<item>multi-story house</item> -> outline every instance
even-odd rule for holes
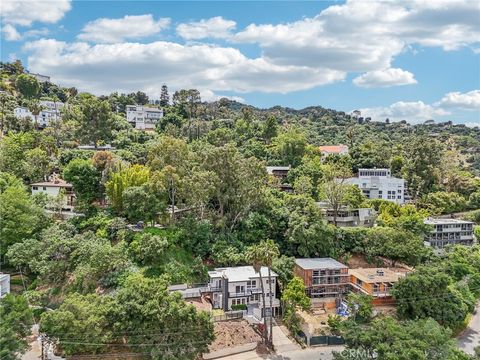
[[[136,129],[143,130],[151,130],[155,129],[156,124],[159,119],[163,117],[163,110],[158,108],[152,107],[133,105],[126,105],[126,113],[127,121],[134,125]]]
[[[69,215],[73,214],[76,198],[75,194],[73,191],[73,185],[62,180],[55,174],[49,177],[49,181],[34,183],[30,184],[32,195],[43,193],[49,196],[52,201],[46,206],[46,210],[58,212],[62,214]]]
[[[405,181],[400,178],[392,177],[389,169],[359,169],[358,177],[346,179],[344,183],[358,186],[365,196],[369,199],[381,199],[391,201],[400,204],[404,204],[405,185]]]
[[[38,82],[42,83],[45,82],[50,82],[50,76],[44,75],[38,73],[34,73],[30,72],[27,70],[24,71],[27,73],[27,74],[36,78]]]
[[[323,160],[330,155],[348,155],[349,151],[349,147],[346,145],[326,145],[322,146],[319,146],[319,150],[321,151],[321,155],[322,159]]]
[[[293,192],[293,188],[290,184],[284,183],[286,179],[291,168],[290,166],[266,166],[266,170],[268,175],[274,177],[278,182],[277,187],[281,190],[287,192]]]
[[[376,213],[374,209],[370,208],[362,208],[350,209],[346,208],[344,209],[340,209],[337,211],[336,222],[336,227],[371,227],[374,225],[376,217]],[[328,208],[325,213],[328,223],[334,224],[335,220],[334,211]]]
[[[24,107],[15,107],[14,112],[15,117],[20,118],[30,118],[37,123],[38,127],[43,128],[49,125],[51,121],[61,120],[61,114],[60,110],[63,108],[64,104],[63,102],[49,101],[40,101],[39,104],[41,109],[37,115],[34,115],[28,108]]]
[[[1,298],[10,293],[10,275],[5,273],[0,273],[0,298]]]
[[[375,305],[391,305],[395,302],[390,293],[390,291],[394,284],[404,277],[409,272],[405,271],[398,271],[386,268],[358,268],[349,270],[350,278],[350,284],[352,291],[359,292],[369,295],[373,297],[372,303]]]
[[[277,315],[279,311],[280,303],[276,296],[276,284],[277,274],[271,270],[271,284],[269,284],[268,267],[261,267],[261,272],[265,297],[265,304],[263,303],[262,288],[260,281],[260,274],[256,272],[252,266],[234,267],[218,268],[208,272],[209,278],[209,282],[205,288],[200,290],[203,293],[207,293],[210,298],[213,308],[219,308],[225,311],[232,310],[232,305],[245,305],[248,314],[255,314],[255,310],[260,311],[261,316],[269,315],[270,299],[272,302],[273,310],[273,314]]]
[[[475,240],[473,229],[474,223],[469,221],[454,219],[433,218],[425,219],[424,223],[432,226],[433,230],[425,238],[425,244],[434,248],[441,249],[448,245],[461,245],[472,246]]]
[[[305,285],[307,295],[312,298],[312,302],[317,303],[323,303],[324,307],[329,308],[334,308],[339,305],[344,294],[348,293],[349,287],[349,275],[347,266],[331,258],[308,258],[295,260],[294,274],[302,279]]]

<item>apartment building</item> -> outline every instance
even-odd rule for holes
[[[294,274],[302,279],[305,285],[307,295],[312,299],[312,303],[321,303],[327,308],[334,308],[339,305],[344,294],[348,293],[349,287],[349,275],[347,266],[331,258],[304,258],[295,260]]]
[[[163,110],[158,108],[152,107],[133,105],[126,105],[126,113],[127,121],[133,125],[136,129],[143,130],[151,130],[155,129],[156,124],[159,119],[163,117]]]
[[[61,120],[61,110],[64,106],[64,102],[46,101],[40,101],[39,104],[41,108],[40,114],[34,115],[27,107],[16,107],[14,110],[14,116],[18,118],[23,119],[29,117],[38,124],[38,127],[43,128],[49,125],[53,121],[57,120]]]
[[[431,218],[426,218],[424,223],[432,226],[433,230],[425,238],[425,245],[438,249],[442,249],[448,245],[463,245],[470,246],[474,244],[475,239],[473,231],[474,223],[470,221],[455,219]]]
[[[394,300],[391,295],[390,291],[395,283],[405,276],[408,272],[395,269],[383,268],[358,268],[349,270],[350,278],[350,284],[352,291],[364,293],[373,297],[373,305],[390,305],[394,303]]]
[[[400,178],[392,177],[390,169],[359,169],[358,177],[346,179],[344,183],[358,186],[365,196],[370,199],[381,199],[391,201],[402,205],[405,201],[405,181]]]
[[[260,280],[260,274],[256,272],[252,266],[241,266],[237,267],[232,267],[218,268],[208,272],[209,278],[209,282],[205,288],[199,290],[203,293],[208,293],[213,308],[219,308],[225,311],[232,310],[232,305],[245,305],[248,314],[252,314],[257,310],[261,311],[262,316],[268,315],[270,310],[270,298],[272,302],[274,315],[278,314],[280,306],[280,302],[276,295],[276,290],[277,274],[271,270],[271,294],[268,276],[268,267],[262,267],[260,271],[262,276],[263,286],[265,297],[265,304],[263,303],[262,290]]]

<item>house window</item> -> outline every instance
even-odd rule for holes
[[[46,191],[46,187],[43,187],[43,190]]]
[[[361,287],[362,285],[362,281],[360,279],[356,279],[356,284]]]
[[[247,281],[247,289],[257,288],[256,287],[256,280],[250,280],[252,281]]]
[[[379,292],[380,288],[379,284],[374,284],[373,288],[373,292],[375,293]]]
[[[236,293],[243,293],[245,290],[244,286],[236,286],[235,289],[236,289]]]
[[[38,190],[38,187],[37,186],[33,186],[33,190]]]

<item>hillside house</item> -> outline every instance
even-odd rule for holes
[[[319,146],[319,150],[321,151],[321,155],[322,159],[323,160],[330,155],[339,155],[343,156],[344,155],[348,155],[349,151],[349,147],[346,145],[339,144],[341,145],[327,145]]]
[[[458,245],[473,246],[475,239],[473,231],[474,222],[456,219],[433,218],[429,218],[424,221],[424,223],[433,227],[433,231],[425,237],[425,245],[438,249],[442,249],[448,245]]]
[[[372,296],[374,305],[391,305],[395,302],[390,293],[392,286],[407,274],[407,271],[397,271],[397,269],[381,268],[358,268],[349,270],[351,289],[356,292],[360,292]]]
[[[347,266],[331,258],[305,258],[303,259],[295,259],[294,274],[302,279],[305,285],[307,295],[312,299],[312,303],[317,303],[321,304],[326,308],[334,308],[338,306],[344,294],[348,293],[349,287],[349,275]]]
[[[163,117],[163,110],[155,107],[151,107],[134,105],[126,105],[126,115],[127,121],[133,125],[136,129],[143,130],[154,130],[157,122]]]
[[[0,298],[2,298],[8,294],[9,292],[10,294],[10,274],[2,273],[0,273]]]
[[[39,128],[43,128],[49,125],[52,121],[61,120],[61,110],[64,106],[64,102],[46,101],[40,101],[39,104],[42,110],[35,116],[28,108],[24,107],[18,107],[14,108],[14,116],[18,118],[23,119],[28,117],[32,119],[32,121],[36,121]]]
[[[359,169],[358,177],[346,179],[344,183],[347,184],[356,185],[368,199],[381,199],[391,201],[402,205],[405,201],[404,195],[405,193],[405,183],[404,179],[393,177],[392,178],[390,169]]]
[[[52,201],[52,205],[47,205],[47,210],[53,210],[58,211],[66,215],[73,214],[74,208],[76,201],[76,197],[73,191],[73,185],[61,179],[55,174],[49,177],[49,181],[34,183],[30,184],[32,195],[38,194],[42,193],[48,195]],[[60,208],[54,209],[57,207],[57,203]],[[58,198],[58,202],[54,200]]]
[[[266,170],[268,175],[273,177],[277,179],[278,181],[278,187],[281,191],[288,192],[293,192],[293,188],[290,184],[284,183],[285,179],[287,178],[288,174],[291,169],[291,166],[266,166]]]

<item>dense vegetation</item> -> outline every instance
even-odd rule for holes
[[[27,274],[31,284],[24,296],[32,304],[53,309],[41,315],[41,330],[57,341],[60,350],[68,355],[123,351],[136,352],[139,345],[154,358],[196,358],[214,338],[208,314],[196,310],[165,290],[170,283],[202,283],[210,266],[243,264],[266,265],[278,271],[288,315],[295,322],[294,307],[308,308],[297,279],[292,279],[292,257],[330,256],[343,260],[358,252],[373,262],[380,257],[418,267],[418,272],[399,283],[395,291],[399,300],[398,319],[386,319],[385,337],[414,338],[424,331],[424,345],[410,345],[401,359],[415,358],[412,354],[442,342],[439,359],[451,359],[450,332],[463,322],[480,294],[480,249],[456,249],[440,260],[423,246],[423,237],[430,229],[422,223],[426,216],[479,209],[480,201],[480,130],[449,123],[423,125],[361,121],[345,113],[319,107],[297,110],[286,108],[259,109],[225,99],[210,103],[202,102],[198,90],[178,90],[170,99],[166,85],[158,102],[166,112],[153,132],[136,131],[125,119],[126,104],[146,104],[150,101],[144,92],[98,96],[34,80],[18,62],[1,64],[0,116],[2,136],[0,147],[0,254],[3,265]],[[336,183],[335,178],[348,176],[363,167],[390,167],[394,175],[404,177],[415,204],[401,207],[384,201],[368,201],[356,188]],[[80,217],[66,221],[44,214],[43,205],[56,200],[30,195],[26,185],[43,179],[55,171],[74,186]],[[378,211],[378,227],[367,229],[341,229],[327,223],[315,201],[327,201],[333,208],[371,206]],[[35,116],[39,111],[39,100],[65,101],[61,120],[40,131],[35,128],[36,119],[18,119],[13,116],[15,106],[27,106]],[[294,186],[294,194],[278,191],[276,180],[268,177],[264,165],[292,165],[287,181]],[[330,156],[323,162],[317,145],[343,143],[350,146],[350,156]],[[434,294],[447,294],[450,302],[439,301],[431,310],[411,305],[411,299],[430,297]],[[402,339],[383,350],[383,337],[371,342],[368,351],[394,351],[405,347]],[[79,150],[78,145],[113,145],[114,151]],[[7,331],[20,338],[26,330],[13,324]],[[359,344],[354,331],[345,333],[348,344]],[[137,232],[127,226],[142,221],[148,226]],[[374,320],[369,331],[374,335],[383,322]],[[478,210],[467,215],[479,222]],[[25,349],[20,341],[12,352]],[[425,283],[436,283],[427,292]]]

